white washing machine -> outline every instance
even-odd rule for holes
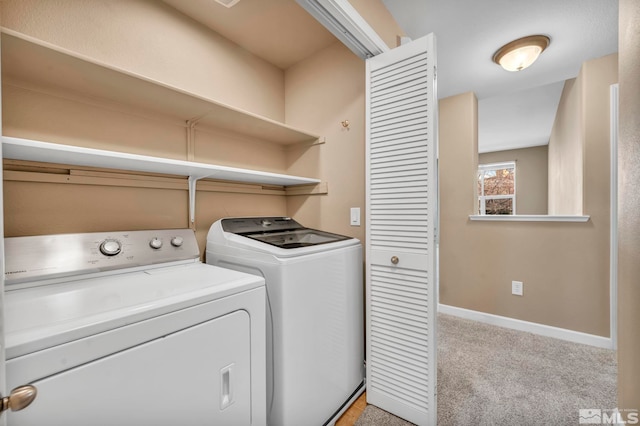
[[[201,263],[193,230],[176,230],[118,232],[5,238],[6,267],[5,324],[8,388],[29,384],[37,387],[37,398],[26,409],[8,414],[8,425],[120,426],[247,425],[265,426],[266,422],[266,381],[265,288],[263,278]]]
[[[317,426],[334,424],[338,417],[364,389],[364,350],[362,258],[362,247],[357,239],[303,227],[292,219],[285,217],[263,217],[259,218],[224,218],[212,224],[207,238],[206,259],[208,263],[265,277],[267,292],[267,422],[269,426]]]

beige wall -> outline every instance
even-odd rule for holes
[[[639,360],[640,348],[640,262],[640,199],[639,195],[640,179],[640,59],[640,4],[635,0],[620,0],[619,9],[620,94],[619,139],[619,238],[618,341],[618,407],[629,409],[640,409],[640,364]]]
[[[285,119],[287,124],[317,133],[327,140],[325,144],[309,147],[291,147],[287,153],[288,169],[289,174],[318,176],[322,180],[328,182],[329,196],[287,197],[287,212],[307,225],[358,238],[364,243],[365,233],[365,81],[365,63],[340,43],[336,43],[285,70]],[[350,0],[354,7],[390,47],[395,47],[395,37],[402,31],[380,0]],[[350,226],[350,207],[360,207],[362,226]],[[346,130],[340,122],[349,121],[349,126]]]
[[[582,122],[581,118],[582,90],[576,79],[570,79],[565,82],[549,141],[548,152],[548,213],[554,215],[581,215],[583,204],[583,174],[584,170]]]
[[[318,176],[329,183],[329,196],[289,197],[287,201],[289,214],[294,216],[306,224],[331,231],[356,237],[364,241],[364,226],[351,227],[349,223],[349,207],[360,207],[362,223],[364,225],[364,166],[364,134],[365,130],[364,113],[365,82],[364,77],[365,63],[338,42],[286,71],[286,114],[287,124],[318,133],[326,139],[326,144],[309,147],[292,148],[288,151],[289,173]],[[346,119],[350,123],[347,131],[340,123]]]
[[[547,157],[548,151],[547,146],[538,146],[529,148],[492,152],[479,154],[479,164],[483,164],[510,161],[516,161],[516,214],[524,214],[543,215],[547,214]]]
[[[381,0],[348,0],[358,12],[385,42],[391,48],[397,47],[398,36],[403,36],[404,32],[395,21],[391,14],[384,5]]]
[[[471,92],[439,100],[439,121],[438,125],[439,151],[440,221],[441,230],[440,241],[440,258],[441,264],[448,259],[442,255],[448,250],[450,238],[450,232],[454,232],[461,219],[466,221],[469,214],[475,214],[477,193],[478,138],[477,127],[478,118],[477,99]],[[452,167],[458,162],[459,166]],[[452,170],[443,170],[448,167]]]
[[[585,213],[591,216],[588,223],[508,222],[470,222],[468,215],[473,214],[474,178],[477,138],[476,133],[477,115],[473,113],[477,107],[475,97],[468,94],[440,100],[440,183],[441,187],[440,302],[444,304],[582,332],[609,337],[609,181],[608,136],[609,130],[608,97],[610,83],[616,80],[616,54],[585,63],[585,134],[590,135],[585,140]],[[524,297],[511,295],[511,280],[524,281]]]
[[[583,64],[579,78],[583,76],[583,100],[582,111],[584,123],[584,141],[583,212],[592,216],[592,220],[601,232],[605,233],[608,240],[610,232],[610,177],[611,173],[610,162],[611,153],[610,149],[610,86],[618,82],[618,53],[588,61]]]

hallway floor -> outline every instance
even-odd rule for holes
[[[364,392],[351,406],[338,420],[334,426],[353,426],[362,413],[366,407],[366,392]]]

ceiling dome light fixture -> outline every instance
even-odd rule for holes
[[[493,61],[497,64],[501,65],[506,71],[520,71],[530,66],[536,61],[538,57],[548,46],[550,42],[550,38],[543,35],[532,35],[515,40],[501,47],[493,56]]]

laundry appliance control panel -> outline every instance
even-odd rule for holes
[[[168,230],[154,230],[73,234],[63,234],[6,238],[5,243],[6,262],[5,277],[7,285],[29,281],[55,278],[175,261],[199,259],[199,250],[194,232],[189,229],[172,229]]]

